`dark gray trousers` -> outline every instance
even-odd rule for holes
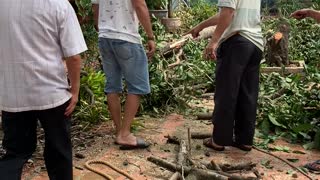
[[[220,45],[218,52],[216,71],[215,107],[213,115],[213,123],[214,127],[213,134],[213,140],[219,145],[227,146],[232,145],[233,141],[243,145],[252,145],[253,141],[256,118],[257,102],[259,87],[259,65],[262,58],[262,51],[250,41],[240,35],[234,35]]]
[[[50,180],[72,180],[72,149],[70,135],[70,120],[64,114],[65,110],[69,103],[68,102],[60,106],[52,109],[39,111],[30,111],[14,113],[2,111],[2,125],[4,132],[3,146],[6,151],[5,156],[0,161],[0,180],[20,180],[23,166],[27,160],[31,157],[36,148],[37,142],[37,136],[36,132],[37,126],[37,121],[39,120],[45,133],[45,142],[44,157],[46,166]]]

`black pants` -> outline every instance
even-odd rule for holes
[[[262,58],[262,51],[250,41],[240,35],[234,35],[219,46],[218,50],[218,54],[216,70],[216,80],[215,103],[215,107],[213,115],[213,122],[214,126],[213,135],[213,140],[219,145],[226,145],[224,146],[232,145],[233,141],[245,145],[252,145],[253,141],[256,118],[257,102],[259,86],[259,65]]]
[[[23,166],[27,160],[31,157],[36,148],[37,142],[37,136],[36,132],[37,126],[37,121],[39,120],[45,132],[45,144],[44,155],[46,167],[51,180],[72,180],[72,149],[70,135],[70,120],[64,114],[65,110],[69,103],[68,102],[58,107],[49,110],[35,111],[30,111],[14,113],[2,111],[2,125],[4,132],[3,146],[6,151],[6,155],[0,160],[0,180],[20,180]]]

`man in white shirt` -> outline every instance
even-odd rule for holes
[[[213,115],[213,120],[214,128],[212,138],[204,140],[204,145],[218,151],[222,151],[226,148],[223,146],[235,146],[245,151],[250,151],[252,147],[255,128],[257,104],[259,85],[259,66],[262,58],[263,44],[263,37],[261,32],[260,19],[260,10],[261,0],[218,0],[218,6],[221,10],[218,14],[199,24],[189,32],[196,38],[202,29],[211,26],[217,25],[216,29],[204,52],[204,57],[207,59],[217,60],[216,71],[215,107]]]
[[[80,80],[81,57],[78,55],[87,49],[76,15],[70,3],[66,0],[3,0],[0,4],[0,83],[0,108],[2,112],[2,125],[4,132],[3,146],[6,151],[5,155],[0,161],[0,180],[6,180],[21,179],[23,165],[29,159],[36,148],[37,140],[37,121],[39,120],[45,133],[45,144],[44,155],[46,166],[50,179],[67,180],[72,180],[72,149],[70,135],[70,122],[69,118],[75,107],[78,100]],[[66,59],[71,88],[68,83],[62,59]]]
[[[151,57],[155,51],[154,37],[152,29],[148,10],[146,5],[145,0],[122,0],[118,1],[112,0],[92,0],[96,27],[99,31],[99,47],[103,62],[103,68],[107,78],[106,83],[105,92],[107,96],[108,104],[109,109],[116,128],[116,139],[115,143],[122,145],[119,149],[126,149],[145,148],[149,146],[145,141],[134,136],[130,131],[131,125],[140,104],[140,96],[146,94],[150,93],[148,66],[148,61],[147,57]],[[122,77],[125,79],[128,91],[123,120],[121,116],[120,93],[122,93]],[[139,33],[139,22],[141,23],[148,37],[148,48],[147,56],[142,45]]]

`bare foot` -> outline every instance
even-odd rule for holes
[[[137,144],[137,139],[132,133],[126,136],[117,136],[116,140],[118,144],[123,145],[129,145],[136,146]]]

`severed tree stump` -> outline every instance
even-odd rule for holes
[[[288,66],[290,63],[288,57],[288,50],[289,36],[290,28],[288,23],[284,21],[280,21],[279,25],[278,25],[276,33],[273,34],[270,30],[267,35],[266,50],[266,63],[270,66],[277,66],[281,67],[284,66]]]

